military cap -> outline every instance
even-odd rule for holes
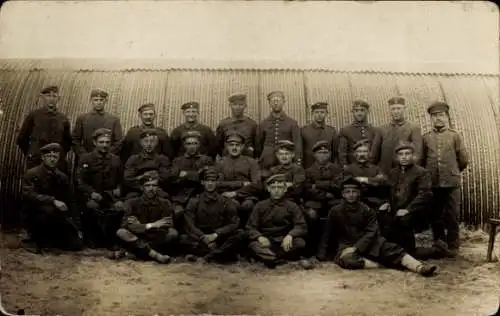
[[[227,143],[232,142],[244,143],[245,141],[246,140],[244,135],[238,131],[236,130],[232,131],[229,131],[226,135],[225,140]]]
[[[229,102],[235,104],[246,104],[247,99],[247,95],[243,93],[233,93],[235,94],[231,94],[228,99]]]
[[[402,97],[396,96],[398,97],[393,97],[388,100],[388,104],[391,105],[399,104],[401,105],[405,105],[405,103],[406,103],[404,98]]]
[[[145,172],[140,176],[139,181],[141,185],[143,185],[148,182],[151,181],[159,180],[159,174],[157,170],[150,170]]]
[[[95,139],[96,139],[104,135],[112,136],[112,131],[110,129],[104,128],[97,128],[92,134],[92,138]]]
[[[202,181],[216,181],[218,177],[217,172],[215,168],[211,166],[208,166],[202,169],[201,169],[199,174]]]
[[[93,89],[91,92],[91,98],[96,97],[101,97],[106,98],[108,97],[108,93],[106,91],[99,89]]]
[[[353,144],[353,150],[355,150],[359,148],[360,147],[365,146],[370,147],[371,143],[369,139],[363,139],[359,141],[357,141],[357,142]]]
[[[330,150],[329,142],[325,140],[322,140],[317,142],[313,145],[312,150],[314,152],[316,152],[320,150]]]
[[[413,143],[406,141],[400,141],[395,148],[394,152],[396,153],[400,151],[401,150],[405,149],[409,149],[415,152],[415,145]]]
[[[46,154],[52,152],[61,152],[62,150],[62,148],[60,144],[58,143],[50,143],[40,148],[40,149],[41,154]]]
[[[283,99],[285,96],[283,91],[273,91],[267,94],[267,99],[269,100],[275,95],[280,95]]]
[[[156,110],[155,109],[155,105],[152,103],[147,103],[142,105],[138,108],[138,112],[141,113],[145,110],[148,109]]]
[[[276,144],[275,149],[276,151],[280,149],[286,149],[284,150],[294,151],[295,149],[295,145],[292,141],[286,140],[279,140]]]
[[[312,105],[311,106],[311,110],[313,111],[317,109],[327,109],[328,107],[328,103],[326,102],[317,102]]]
[[[351,176],[347,176],[342,180],[341,187],[343,189],[347,187],[355,187],[359,188],[361,187],[361,183],[355,179],[355,178]]]
[[[370,107],[369,103],[361,99],[357,99],[354,101],[353,102],[352,106],[353,108],[358,107],[362,107],[367,109],[371,108]]]
[[[181,105],[181,110],[184,110],[192,108],[197,109],[199,109],[200,105],[198,102],[194,101],[190,101],[190,102],[185,103]]]
[[[434,102],[428,107],[427,112],[430,114],[441,112],[449,113],[449,105],[443,102],[437,101],[435,102]]]
[[[192,137],[200,139],[201,137],[201,133],[195,130],[190,130],[192,131],[186,131],[186,132],[182,134],[182,140],[184,140],[188,138],[192,138]]]
[[[158,131],[156,129],[150,128],[146,128],[142,130],[141,129],[140,135],[140,139],[142,139],[149,136],[156,136],[158,135]]]
[[[283,174],[279,173],[277,174],[273,174],[268,177],[267,178],[265,182],[268,186],[269,185],[276,182],[285,182],[286,180],[286,176]]]
[[[55,93],[59,93],[59,89],[58,86],[52,85],[50,86],[45,87],[41,90],[41,94],[47,94],[52,92]]]

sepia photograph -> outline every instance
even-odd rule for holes
[[[498,5],[485,1],[221,1],[12,1],[4,2],[0,9],[0,315],[81,316],[253,315],[330,316],[500,316],[500,134],[500,18]]]

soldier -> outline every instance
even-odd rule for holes
[[[354,120],[353,123],[340,129],[339,136],[339,163],[344,167],[355,162],[353,155],[353,145],[359,141],[366,139],[372,143],[378,131],[375,127],[368,123],[369,105],[366,101],[360,100],[354,100],[352,107],[352,111]],[[372,161],[373,157],[371,157]]]
[[[428,113],[430,114],[433,126],[433,130],[424,135],[424,154],[423,165],[430,171],[435,204],[433,208],[437,218],[435,222],[432,226],[433,230],[434,240],[444,240],[452,252],[456,253],[459,248],[459,221],[461,196],[460,181],[460,173],[468,166],[468,155],[463,143],[462,138],[458,132],[449,128],[447,122],[449,122],[449,105],[442,102],[435,102],[429,106]],[[445,228],[447,232],[445,235]]]
[[[352,145],[353,152],[355,161],[344,168],[344,176],[350,176],[355,178],[362,186],[362,194],[361,198],[363,202],[373,209],[378,209],[382,207],[381,211],[388,211],[388,204],[387,204],[389,196],[387,175],[383,173],[379,167],[370,162],[370,144],[368,139],[364,139],[359,141]]]
[[[260,172],[258,162],[250,157],[241,155],[246,142],[244,136],[237,131],[225,131],[226,139],[226,151],[228,155],[222,158],[216,166],[216,169],[219,176],[219,181],[217,187],[218,191],[225,197],[231,199],[238,204],[238,211],[240,218],[240,226],[244,226],[258,198],[258,192],[255,188],[259,187],[260,183]]]
[[[199,110],[200,104],[197,102],[187,102],[181,106],[185,119],[185,123],[182,124],[173,129],[171,136],[172,149],[175,157],[181,157],[185,152],[185,147],[183,146],[182,135],[190,131],[197,131],[200,135],[200,146],[199,153],[215,159],[217,152],[217,142],[214,134],[211,128],[198,122]]]
[[[286,195],[287,198],[294,200],[297,204],[301,205],[303,200],[304,186],[306,178],[305,171],[301,166],[293,163],[295,156],[295,144],[289,141],[283,140],[277,142],[275,149],[276,160],[278,161],[278,165],[273,166],[269,171],[270,174],[278,174],[276,173],[284,174],[286,178],[286,185],[288,189]]]
[[[185,217],[187,235],[181,235],[181,242],[187,250],[189,254],[187,257],[189,261],[194,261],[198,257],[202,257],[206,261],[236,261],[244,238],[244,234],[243,230],[238,229],[239,222],[237,210],[237,205],[231,200],[217,193],[217,173],[213,167],[208,167],[202,172],[201,177],[204,190],[199,196],[191,198],[186,206]]]
[[[23,121],[17,140],[17,144],[27,159],[27,170],[40,165],[42,160],[41,157],[40,148],[50,143],[59,143],[62,149],[58,168],[67,174],[67,163],[65,158],[67,153],[71,148],[71,140],[70,125],[68,117],[57,109],[57,104],[60,99],[59,90],[58,86],[48,86],[41,90],[41,96],[44,107],[30,112]]]
[[[140,106],[138,110],[142,124],[132,127],[127,133],[121,144],[120,151],[120,156],[123,164],[125,164],[131,155],[138,154],[142,151],[142,147],[140,143],[140,135],[142,130],[147,129],[156,129],[158,137],[158,144],[156,151],[160,154],[169,157],[171,160],[173,157],[173,153],[171,148],[170,139],[167,132],[162,128],[155,126],[156,112],[155,105],[151,103],[147,103]]]
[[[231,108],[232,116],[221,121],[216,129],[216,135],[218,147],[218,154],[222,156],[226,155],[225,144],[228,132],[236,130],[245,138],[245,145],[243,151],[243,155],[251,157],[254,157],[255,147],[255,140],[257,128],[257,123],[252,119],[244,115],[247,104],[247,98],[246,94],[240,93],[235,93],[230,96],[228,100]]]
[[[168,182],[171,175],[170,172],[171,162],[168,157],[158,153],[156,149],[158,145],[158,133],[157,129],[143,129],[140,134],[140,143],[142,148],[142,152],[131,156],[128,160],[125,166],[124,177],[124,193],[127,199],[141,195],[142,191],[139,179],[146,171],[155,171],[159,174],[160,195],[165,198],[167,197],[165,191],[168,187]]]
[[[172,176],[171,184],[172,200],[174,204],[175,215],[178,219],[184,213],[184,209],[189,199],[197,193],[201,185],[199,177],[199,171],[205,167],[213,164],[213,161],[211,157],[204,155],[199,152],[201,135],[198,131],[188,131],[183,134],[182,138],[184,145],[184,154],[181,156],[174,159],[172,165],[171,178]]]
[[[62,148],[58,143],[51,143],[40,148],[42,163],[38,166],[28,170],[24,176],[22,186],[22,192],[28,232],[31,236],[36,248],[31,250],[41,254],[41,249],[46,247],[50,248],[53,247],[65,250],[80,250],[82,247],[82,241],[81,234],[72,219],[70,207],[70,183],[68,177],[56,168],[61,154]]]
[[[330,153],[332,161],[336,160],[338,136],[337,130],[332,126],[326,124],[325,121],[327,115],[329,114],[328,109],[328,103],[324,102],[317,102],[311,106],[313,122],[301,128],[303,155],[303,167],[306,169],[313,165],[315,161],[314,154],[312,151],[312,147],[319,141],[328,141],[328,145],[330,146]]]
[[[285,175],[281,174],[277,174],[269,177],[266,181],[266,189],[270,193],[270,198],[263,201],[258,202],[252,212],[246,227],[247,235],[250,243],[249,246],[250,251],[269,268],[274,268],[284,260],[289,259],[296,259],[300,257],[300,253],[306,244],[304,239],[307,235],[307,226],[302,211],[299,206],[290,200],[285,198],[287,188]],[[305,261],[303,266],[306,267],[308,262]]]
[[[118,155],[119,143],[121,142],[123,135],[120,120],[117,116],[109,114],[105,110],[105,106],[108,100],[108,93],[101,90],[95,89],[91,91],[90,99],[93,109],[91,112],[78,116],[73,131],[73,149],[78,158],[85,153],[91,152],[94,148],[94,144],[92,136],[95,130],[99,128],[106,128],[112,130],[112,141],[111,152]]]
[[[295,151],[295,157],[300,165],[302,158],[302,140],[300,130],[297,121],[287,116],[283,110],[283,106],[285,102],[285,97],[283,92],[279,91],[275,91],[268,94],[267,98],[272,110],[270,115],[259,124],[257,129],[256,144],[256,157],[260,158],[261,169],[268,169],[276,164],[274,150],[276,145],[279,140],[287,140],[296,144]]]
[[[393,97],[388,101],[392,118],[392,122],[379,128],[380,132],[374,139],[372,143],[372,160],[377,163],[386,174],[394,165],[394,150],[400,141],[408,141],[413,143],[415,147],[415,162],[420,165],[423,144],[420,125],[419,126],[406,120],[405,115],[406,106],[405,103],[405,99],[401,97]]]
[[[333,239],[338,242],[338,248],[335,257],[335,261],[341,268],[350,269],[378,268],[380,264],[390,267],[404,267],[411,271],[427,277],[434,275],[437,269],[435,265],[427,265],[415,259],[402,248],[396,244],[386,241],[380,234],[376,217],[376,213],[360,201],[360,183],[351,177],[346,177],[342,184],[342,193],[343,199],[342,203],[332,208],[319,249],[318,259],[325,260],[327,255],[328,247]]]
[[[140,182],[143,192],[141,196],[130,199],[125,202],[126,213],[123,219],[122,228],[118,229],[116,234],[123,243],[126,249],[134,254],[141,259],[152,259],[160,263],[169,263],[172,259],[167,253],[173,250],[178,240],[178,233],[174,226],[174,221],[172,204],[166,199],[159,196],[159,178],[153,174],[141,176]]]
[[[308,222],[309,232],[307,247],[310,257],[316,254],[319,241],[321,237],[322,225],[322,219],[327,217],[328,212],[341,198],[339,185],[343,170],[340,165],[331,162],[331,143],[326,141],[318,141],[312,148],[312,152],[314,153],[316,162],[311,167],[306,170],[305,201],[304,205],[306,218]]]
[[[84,154],[80,157],[79,164],[77,171],[77,190],[79,194],[79,201],[84,205],[82,215],[82,223],[84,234],[86,241],[91,248],[104,246],[111,249],[115,244],[115,234],[120,225],[123,214],[123,202],[120,200],[121,196],[121,186],[123,174],[123,170],[120,158],[110,152],[112,133],[110,129],[98,128],[93,134],[95,148],[92,152]]]

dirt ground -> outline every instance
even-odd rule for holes
[[[455,316],[490,315],[496,311],[500,298],[500,263],[485,263],[487,237],[484,232],[462,232],[463,247],[459,258],[436,261],[440,268],[440,273],[437,277],[428,279],[410,273],[385,269],[357,271],[345,271],[330,263],[322,264],[313,270],[305,271],[292,264],[269,271],[262,267],[245,263],[227,266],[180,262],[165,266],[147,262],[136,262],[129,260],[115,262],[105,258],[104,252],[88,251],[78,254],[70,254],[38,256],[19,249],[16,236],[3,234],[1,256],[2,271],[0,283],[3,306],[10,312],[23,308],[27,314],[48,315],[122,315],[179,315],[208,314],[231,315],[239,314],[252,315],[423,315]],[[497,239],[496,255],[500,254],[500,238]],[[429,237],[425,235],[420,238],[425,242]]]

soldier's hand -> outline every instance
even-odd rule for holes
[[[247,186],[251,184],[252,183],[248,181],[244,181],[243,184],[243,186]]]
[[[165,220],[166,224],[164,225],[167,227],[173,227],[173,218],[171,217],[166,217]]]
[[[258,238],[258,241],[262,247],[268,248],[270,246],[270,242],[269,239],[263,236],[262,236]]]
[[[67,205],[63,202],[58,200],[54,200],[54,202],[53,203],[56,208],[61,211],[64,212],[68,211],[68,209]]]
[[[366,185],[369,181],[367,177],[355,177],[356,180],[361,183],[366,183]]]
[[[181,177],[182,178],[187,176],[188,175],[187,171],[182,170],[181,172],[180,170],[179,177]]]
[[[236,197],[236,192],[232,191],[228,192],[224,192],[222,195],[227,198],[231,199],[235,197]]]
[[[209,245],[212,241],[210,239],[210,234],[205,234],[207,235],[203,235],[201,239],[201,240],[204,244]]]
[[[409,212],[409,211],[405,209],[401,209],[397,211],[396,216],[398,217],[402,217],[410,213]]]
[[[113,194],[115,197],[119,197],[121,196],[121,192],[120,188],[115,188],[117,189],[113,190]]]
[[[390,209],[390,205],[389,203],[385,203],[379,207],[379,210],[382,211],[389,211]]]
[[[306,212],[307,217],[313,220],[316,220],[318,216],[316,211],[313,209],[307,209]]]
[[[328,192],[327,194],[326,192],[326,197],[329,199],[333,199],[335,197],[332,193]]]
[[[100,201],[103,199],[102,195],[96,192],[92,192],[90,196],[91,199],[99,202]]]
[[[214,242],[210,242],[208,245],[208,248],[212,250],[214,250],[217,246],[218,245]]]
[[[287,235],[283,240],[281,245],[285,252],[289,252],[290,251],[292,247],[293,237],[289,235]]]
[[[114,207],[115,211],[123,211],[125,210],[125,206],[124,202],[120,201],[118,201],[114,203]]]
[[[99,207],[99,206],[98,202],[92,199],[88,201],[87,200],[86,207],[89,209],[93,210],[97,210]]]
[[[171,218],[163,218],[157,221],[153,222],[154,227],[157,228],[161,228],[165,226],[168,226],[171,222]]]
[[[214,242],[218,237],[218,234],[217,233],[213,233],[213,234],[208,235],[208,239],[210,243]]]
[[[293,186],[293,183],[291,182],[286,182],[286,187],[289,188]]]

